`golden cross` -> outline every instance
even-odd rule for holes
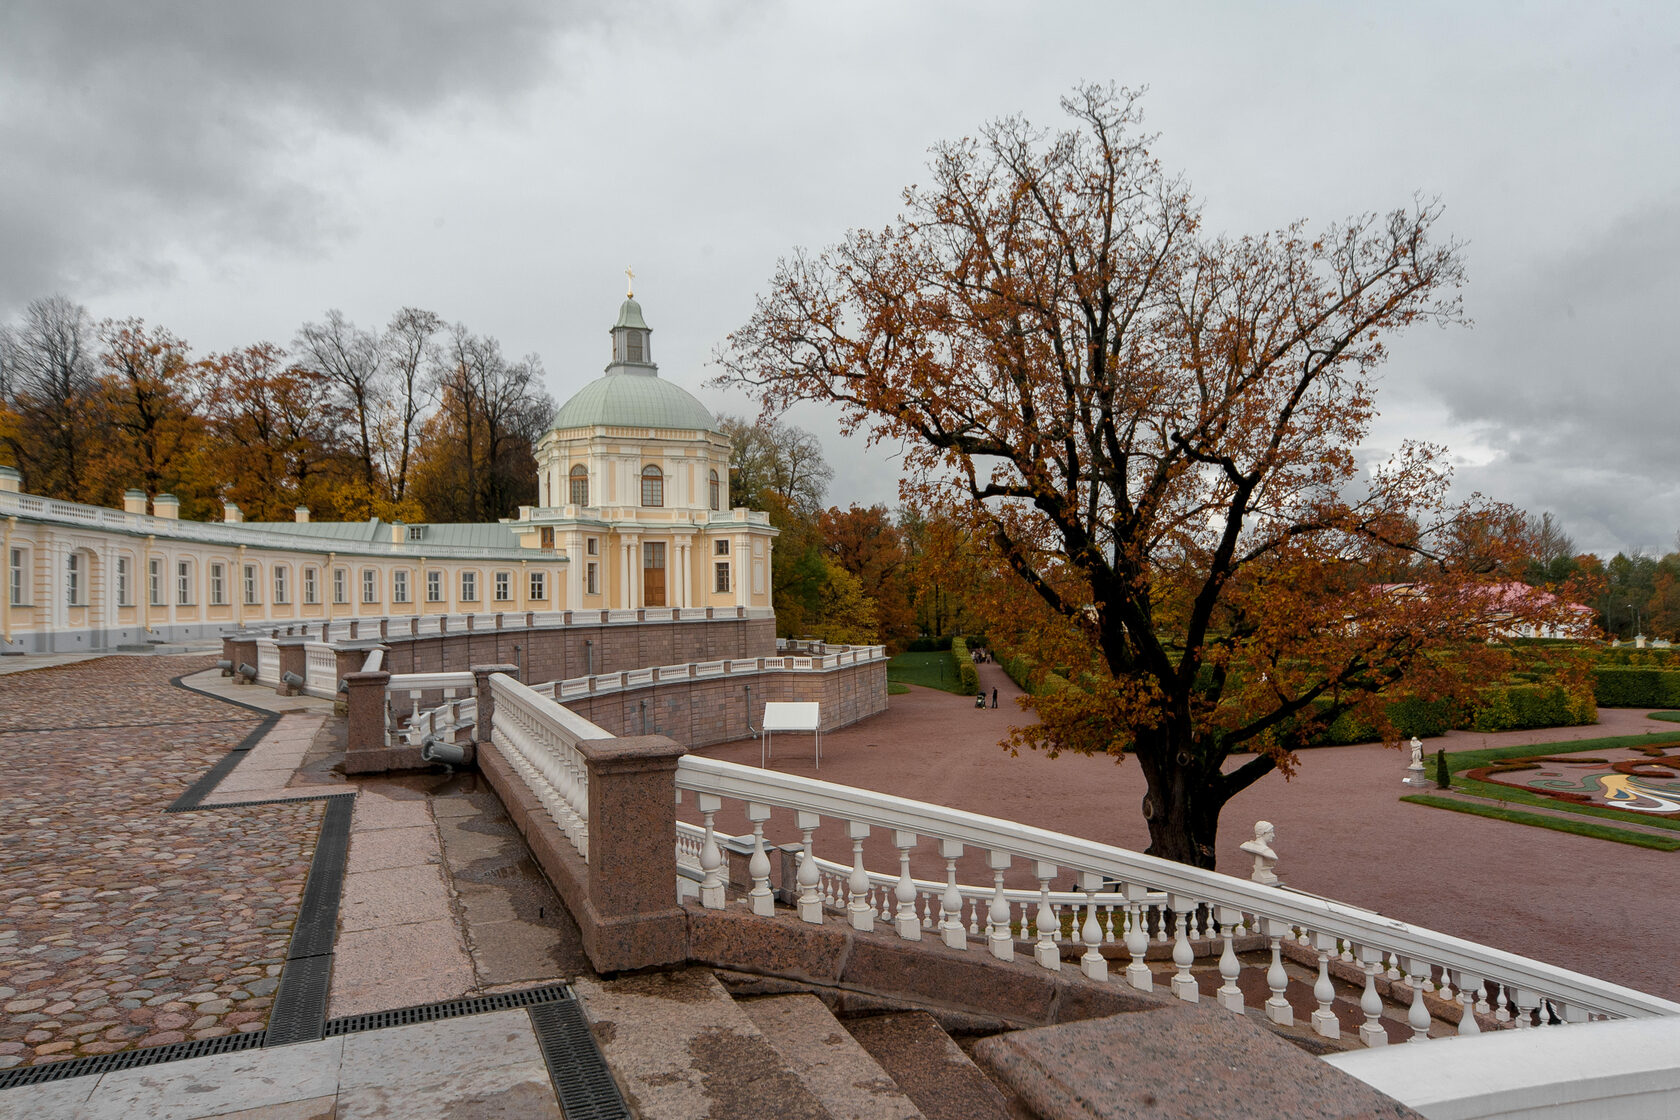
[[[633,298],[633,282],[634,274],[632,268],[627,267],[625,271],[627,278],[627,298]]]

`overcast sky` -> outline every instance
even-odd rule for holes
[[[1583,549],[1673,549],[1680,518],[1680,86],[1680,5],[1404,4],[839,3],[592,4],[534,0],[291,0],[287,3],[10,0],[0,6],[0,319],[11,320],[29,299],[63,291],[99,317],[136,315],[174,330],[201,352],[290,338],[298,325],[337,307],[358,324],[377,327],[402,305],[422,306],[543,359],[557,401],[599,375],[629,264],[663,373],[723,412],[749,412],[749,402],[703,388],[713,348],[746,317],[781,256],[893,218],[903,186],[923,179],[928,146],[1010,112],[1059,126],[1058,98],[1081,79],[1149,87],[1144,109],[1164,164],[1188,176],[1212,228],[1241,234],[1405,205],[1416,190],[1444,199],[1446,232],[1468,242],[1470,328],[1401,336],[1384,371],[1372,455],[1409,436],[1443,441],[1454,451],[1460,487],[1559,515]],[[830,500],[896,503],[896,464],[885,451],[842,446],[830,416],[813,408],[792,418],[820,436],[836,471]]]

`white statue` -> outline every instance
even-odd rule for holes
[[[1275,838],[1275,828],[1269,821],[1261,820],[1256,822],[1254,839],[1241,843],[1241,850],[1254,856],[1251,879],[1256,882],[1269,885],[1278,883],[1279,879],[1273,870],[1278,858],[1271,845]]]
[[[1403,780],[1404,784],[1421,786],[1430,784],[1424,776],[1424,765],[1422,757],[1423,744],[1415,735],[1408,741],[1411,755],[1406,774]]]

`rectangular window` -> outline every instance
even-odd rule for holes
[[[273,603],[278,604],[285,604],[289,602],[288,569],[283,566],[276,566],[273,573],[274,583],[274,592]]]
[[[349,601],[347,584],[348,578],[347,568],[337,567],[333,569],[333,603],[338,604],[345,604]]]
[[[225,568],[222,563],[212,563],[209,567],[209,597],[211,606],[219,606],[226,605]]]
[[[533,600],[546,600],[546,572],[531,572],[529,582],[529,597]]]
[[[462,571],[460,579],[460,587],[461,591],[460,598],[462,602],[477,602],[478,596],[477,575],[476,571]]]
[[[594,596],[598,594],[598,588],[597,563],[591,562],[586,565],[586,594]]]
[[[77,606],[82,605],[81,594],[81,579],[80,554],[72,552],[68,555],[66,563],[66,583],[67,603],[71,606]]]
[[[714,554],[718,556],[726,556],[730,554],[729,541],[726,539],[720,539],[715,541],[714,550]]]
[[[715,563],[715,581],[714,590],[718,593],[727,593],[730,589],[730,565],[726,562]]]
[[[424,537],[424,526],[420,525],[412,525],[407,527],[407,540],[412,541],[421,541]]]
[[[378,575],[377,570],[370,568],[365,568],[362,573],[362,604],[373,604],[378,602]]]
[[[598,554],[598,538],[591,537],[586,539],[586,553],[592,556]]]
[[[191,561],[182,560],[177,562],[177,605],[182,606],[192,605],[194,601],[192,583],[192,570]]]
[[[151,606],[163,607],[162,575],[162,561],[157,558],[150,558],[148,562],[148,601]]]
[[[9,551],[8,571],[9,603],[13,606],[25,605],[24,588],[25,553],[21,548],[14,548]]]
[[[511,592],[511,573],[504,571],[497,571],[494,576],[495,600],[499,602],[510,601],[512,597]]]
[[[405,604],[410,601],[409,592],[409,572],[405,569],[399,569],[393,572],[393,584],[392,599],[394,603]]]
[[[319,602],[318,591],[317,569],[312,566],[304,567],[302,575],[304,599],[305,604],[315,605]]]
[[[428,603],[438,603],[443,601],[442,580],[441,570],[427,570],[426,575],[426,595]]]
[[[117,602],[119,607],[132,607],[130,562],[128,557],[117,557],[116,562]]]
[[[541,527],[539,535],[540,547],[546,550],[555,548],[555,535],[553,527]]]
[[[257,565],[247,563],[243,568],[243,600],[245,605],[256,605],[260,603]]]

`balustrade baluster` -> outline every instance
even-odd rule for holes
[[[1081,967],[1085,976],[1094,981],[1105,982],[1109,979],[1106,961],[1099,950],[1103,940],[1103,932],[1098,921],[1095,894],[1103,886],[1103,876],[1090,872],[1080,872],[1079,885],[1085,895],[1085,915],[1083,925],[1079,931],[1086,948],[1081,958]]]
[[[1040,967],[1059,972],[1061,965],[1059,950],[1051,931],[1059,929],[1059,920],[1052,909],[1049,898],[1050,883],[1058,869],[1057,865],[1039,860],[1036,865],[1036,875],[1040,888],[1040,894],[1036,917],[1037,939],[1035,946],[1035,957]]]
[[[1494,1013],[1496,1021],[1503,1023],[1511,1021],[1512,1015],[1510,1008],[1510,989],[1502,983],[1494,982]]]
[[[1516,1024],[1518,1028],[1531,1028],[1534,1024],[1535,1014],[1539,1008],[1541,1001],[1538,993],[1518,987],[1515,992],[1514,1001],[1517,1007]]]
[[[1442,966],[1439,980],[1434,989],[1439,998],[1448,1002],[1456,1002],[1456,995],[1453,989],[1449,970],[1444,966]]]
[[[1387,959],[1386,977],[1391,981],[1395,981],[1400,980],[1402,975],[1399,966],[1399,959],[1397,953],[1389,952]]]
[[[1359,1028],[1360,1041],[1367,1047],[1387,1045],[1388,1041],[1387,1033],[1380,1021],[1383,1004],[1376,985],[1376,978],[1382,967],[1382,951],[1361,945],[1358,949],[1358,958],[1365,975],[1365,983],[1360,1002],[1365,1021]]]
[[[1004,871],[1008,869],[1012,861],[1010,853],[991,849],[988,853],[989,865],[993,872],[994,888],[989,914],[988,940],[991,953],[995,958],[1007,961],[1013,959],[1013,937],[1011,929],[1011,907],[1006,897],[1003,883]]]
[[[1228,907],[1220,907],[1217,915],[1221,930],[1223,945],[1219,960],[1219,969],[1223,982],[1217,993],[1217,1001],[1226,1009],[1239,1013],[1244,1012],[1244,1000],[1237,983],[1240,972],[1240,965],[1234,950],[1234,936],[1242,918],[1241,911]]]
[[[1200,999],[1195,979],[1191,973],[1194,956],[1189,937],[1190,921],[1197,904],[1192,900],[1175,895],[1170,897],[1168,904],[1172,912],[1173,936],[1173,948],[1172,957],[1176,970],[1170,984],[1173,995],[1185,1002],[1196,1003]]]
[[[1149,942],[1143,926],[1142,914],[1137,898],[1142,889],[1126,884],[1125,919],[1126,923],[1124,937],[1129,959],[1126,975],[1128,983],[1136,989],[1147,992],[1153,990],[1153,974],[1145,960]]]
[[[854,864],[848,879],[849,899],[847,909],[852,929],[868,932],[874,929],[874,909],[869,897],[871,884],[863,863],[863,841],[870,833],[870,825],[861,822],[848,821],[848,836],[852,842]]]
[[[796,813],[796,827],[802,832],[803,846],[797,876],[799,890],[798,909],[801,920],[810,924],[821,924],[823,919],[823,900],[821,892],[821,873],[818,867],[813,844],[813,834],[820,822],[820,815],[799,809]]]
[[[1286,1026],[1293,1026],[1293,1011],[1284,994],[1289,980],[1281,959],[1281,944],[1283,937],[1289,933],[1288,923],[1279,920],[1267,918],[1262,922],[1270,945],[1271,959],[1267,974],[1267,982],[1271,995],[1265,1005],[1266,1016],[1273,1022]]]
[[[964,846],[960,842],[941,839],[940,844],[940,854],[945,859],[947,882],[942,901],[942,919],[940,926],[944,943],[954,949],[967,950],[967,932],[962,925],[962,914],[963,898],[957,885],[956,861],[963,854]]]
[[[892,892],[883,887],[872,883],[871,901],[879,900],[879,916],[882,921],[890,924],[895,921],[895,913],[892,905],[894,897]]]
[[[1330,953],[1336,946],[1336,939],[1331,935],[1315,932],[1312,936],[1313,944],[1317,951],[1318,961],[1318,975],[1313,989],[1317,1007],[1310,1019],[1315,1032],[1326,1038],[1339,1039],[1340,1035],[1339,1023],[1332,1006],[1335,996],[1335,992],[1329,974]]]
[[[1104,927],[1104,943],[1116,943],[1118,939],[1116,928],[1117,917],[1115,904],[1108,903],[1103,906],[1104,916],[1106,920]],[[1123,909],[1118,917],[1123,918]]]
[[[917,833],[900,830],[894,830],[894,845],[899,851],[900,873],[895,892],[897,903],[895,926],[900,937],[907,940],[920,941],[923,927],[914,910],[916,890],[909,871],[910,853],[918,841]]]
[[[1062,917],[1063,915],[1062,902],[1051,902],[1052,921],[1051,926],[1051,941],[1059,944],[1063,939]],[[1077,912],[1072,914],[1075,931],[1077,929]],[[1074,905],[1069,907],[1074,911],[1078,908]]]
[[[1475,993],[1481,990],[1483,981],[1481,977],[1460,970],[1457,977],[1458,987],[1457,999],[1460,1005],[1461,1016],[1458,1026],[1458,1035],[1481,1034],[1476,1018]]]
[[[1488,1000],[1487,985],[1485,980],[1475,989],[1475,1008],[1478,1014],[1487,1015],[1493,1014]],[[1461,977],[1461,989],[1463,986],[1463,982]]]
[[[724,859],[715,837],[715,814],[721,806],[721,798],[700,792],[697,796],[698,807],[703,816],[705,831],[700,858],[703,875],[700,891],[701,903],[704,908],[720,909],[724,907],[724,886],[720,871]]]
[[[1407,1041],[1411,1043],[1419,1043],[1427,1041],[1431,1022],[1431,1016],[1424,1001],[1423,981],[1429,974],[1430,966],[1427,962],[1414,958],[1408,958],[1406,962],[1409,983],[1412,989],[1412,1000],[1408,1012],[1407,1019],[1413,1033]]]
[[[774,898],[769,887],[770,862],[764,847],[763,826],[771,814],[770,806],[748,803],[747,816],[753,827],[753,853],[749,860],[748,869],[752,884],[747,898],[754,914],[762,916],[774,916]]]

